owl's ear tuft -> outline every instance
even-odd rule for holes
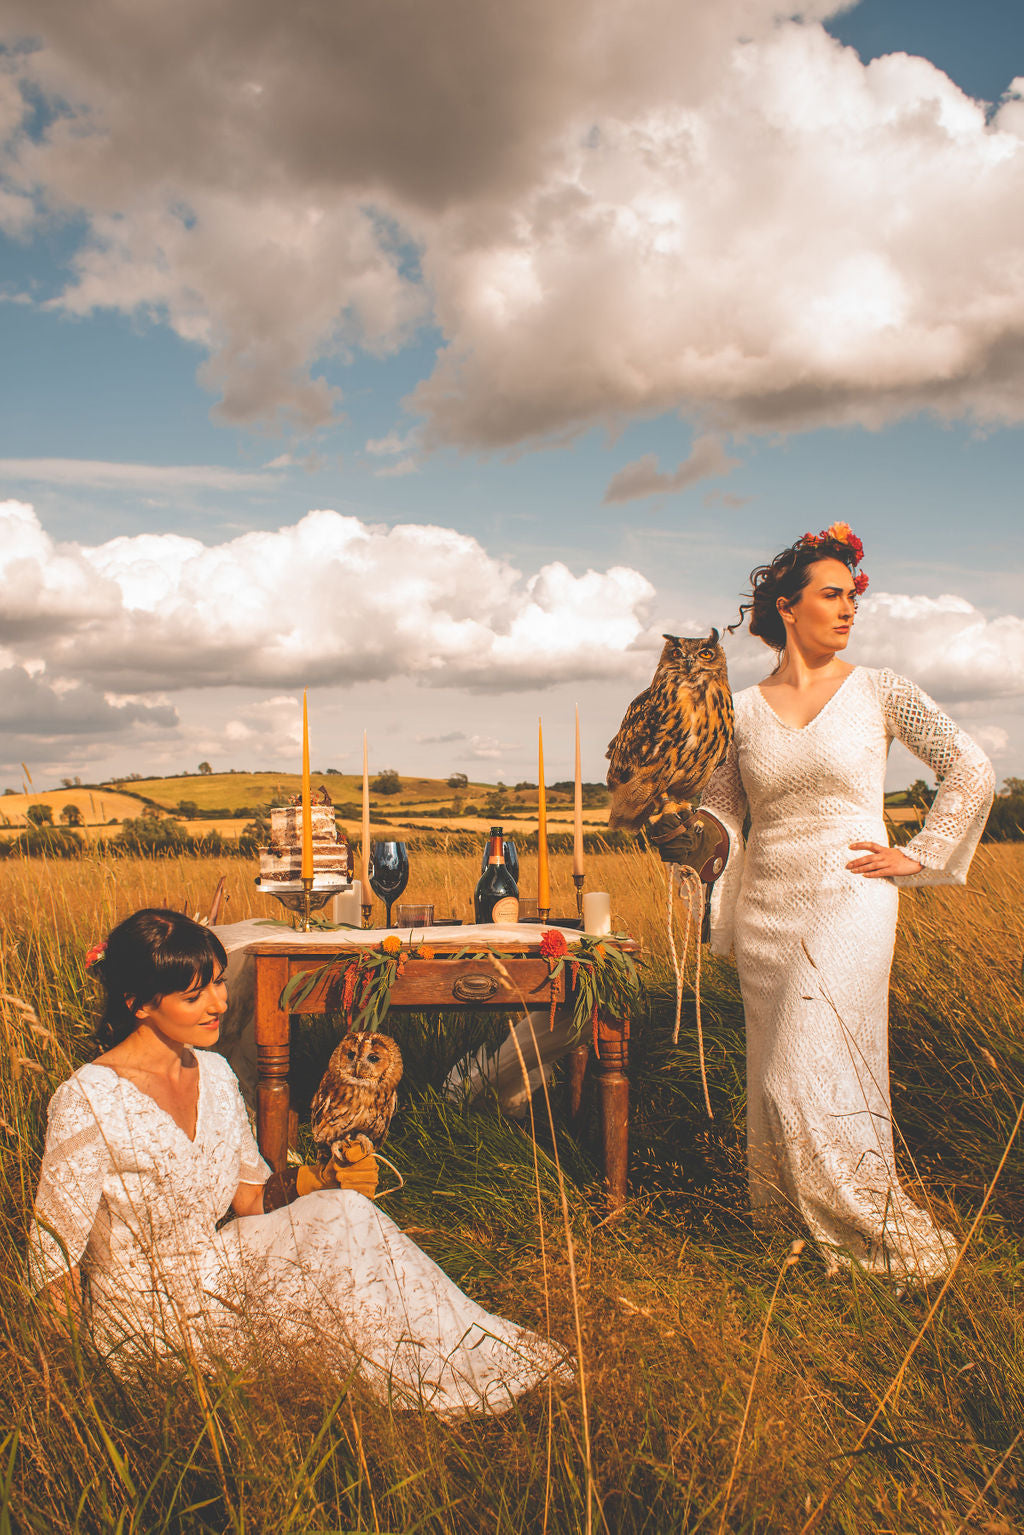
[[[712,648],[718,645],[720,636],[718,629],[714,625],[706,642],[708,647]]]

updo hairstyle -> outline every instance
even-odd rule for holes
[[[104,1012],[97,1028],[97,1042],[104,1051],[123,1041],[140,1025],[133,1009],[161,1000],[168,995],[206,985],[227,966],[226,950],[214,933],[183,914],[169,909],[141,909],[117,925],[108,936],[102,956],[89,967],[106,991]]]
[[[824,538],[812,543],[802,539],[782,551],[768,564],[755,568],[750,575],[751,588],[750,601],[741,603],[737,622],[729,627],[730,634],[740,627],[749,613],[749,631],[780,653],[785,650],[787,642],[786,627],[777,606],[779,597],[791,603],[809,583],[811,567],[824,559],[836,559],[848,567],[853,575],[856,569],[857,555],[849,543],[829,538]]]

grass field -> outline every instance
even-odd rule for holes
[[[4,1048],[0,1055],[3,1237],[0,1280],[0,1531],[218,1531],[319,1535],[342,1531],[759,1532],[826,1531],[1012,1535],[1024,1525],[1024,1157],[1016,1140],[942,1302],[857,1275],[829,1283],[810,1247],[788,1268],[789,1237],[759,1237],[746,1221],[742,1159],[742,1019],[732,965],[706,961],[702,989],[714,1122],[704,1116],[689,1000],[679,1047],[673,1049],[661,866],[642,853],[591,858],[587,885],[611,889],[618,919],[646,943],[650,1005],[633,1026],[632,1201],[619,1221],[604,1222],[591,1150],[538,1118],[537,1139],[488,1114],[464,1117],[442,1106],[434,1091],[453,1057],[480,1036],[472,1017],[442,1034],[428,1017],[402,1026],[408,1074],[389,1149],[408,1181],[388,1210],[480,1302],[574,1345],[578,1306],[585,1392],[538,1393],[505,1419],[452,1425],[377,1407],[356,1391],[341,1395],[315,1361],[297,1361],[285,1380],[258,1370],[213,1379],[174,1369],[119,1382],[79,1344],[49,1330],[25,1293],[19,1266],[50,1090],[90,1053],[91,988],[83,973],[84,950],[118,918],[145,902],[204,910],[220,874],[227,876],[227,921],[264,909],[246,866],[233,859],[12,861],[0,882]],[[923,891],[904,899],[893,979],[892,1081],[907,1181],[963,1238],[972,1228],[1024,1103],[1024,847],[982,847],[967,891]],[[419,854],[408,894],[446,898],[465,911],[476,876],[476,859]],[[570,910],[571,880],[557,859],[555,905]]]

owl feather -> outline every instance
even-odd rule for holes
[[[668,812],[688,814],[729,747],[733,728],[733,708],[725,657],[716,628],[704,639],[664,635],[666,642],[650,685],[632,701],[607,752],[610,763],[606,782],[612,791],[609,826],[637,831],[650,817]]]

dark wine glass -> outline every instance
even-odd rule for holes
[[[503,840],[504,861],[514,881],[519,885],[519,861],[515,842],[511,840]],[[481,872],[485,871],[487,867],[490,843],[490,839],[485,840],[481,866]]]
[[[386,926],[390,928],[393,903],[405,892],[409,877],[409,863],[407,846],[404,842],[392,841],[378,841],[372,843],[369,864],[369,879],[372,890],[385,902],[387,914]]]

